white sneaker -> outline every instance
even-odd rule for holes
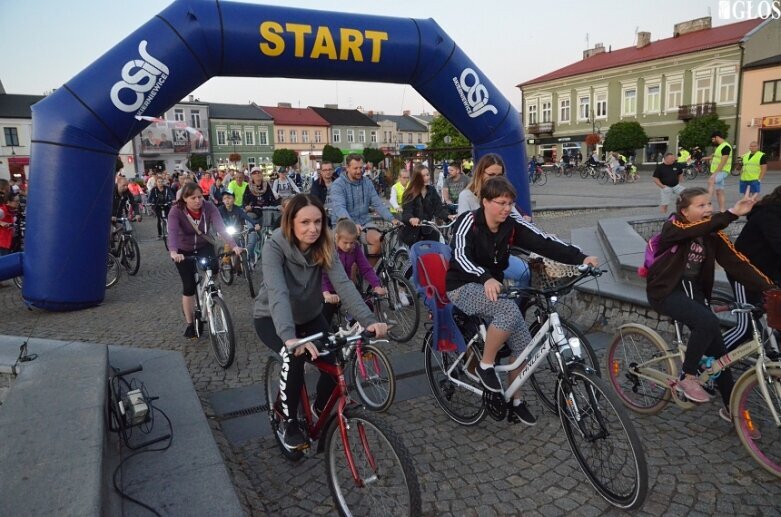
[[[406,292],[404,291],[400,291],[398,296],[402,307],[405,307],[411,305],[411,302]]]

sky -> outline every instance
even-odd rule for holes
[[[711,15],[714,27],[737,21],[719,18],[719,0],[580,0],[533,1],[501,0],[383,0],[370,2],[363,0],[246,0],[246,3],[280,5],[313,9],[408,18],[434,19],[512,103],[520,109],[521,97],[517,84],[567,65],[582,58],[582,51],[598,42],[615,49],[633,45],[636,30],[651,32],[652,41],[672,36],[673,25],[678,22]],[[171,3],[166,0],[0,0],[0,78],[7,93],[42,94],[59,87]],[[394,114],[409,110],[414,114],[433,111],[431,107],[411,86],[341,81],[304,80],[280,78],[212,78],[192,92],[200,101],[270,105],[286,101],[297,107],[338,104],[340,108],[360,108]]]

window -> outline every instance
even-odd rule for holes
[[[297,143],[297,130],[293,129],[291,129],[290,132],[290,143]]]
[[[302,142],[305,143],[309,143],[309,137],[308,130],[302,130]]]
[[[341,137],[340,130],[338,129],[332,129],[332,139],[333,143],[340,143],[341,141]]]
[[[683,82],[679,80],[674,82],[670,80],[667,84],[667,95],[666,110],[676,110],[683,104],[683,100],[682,96],[683,92]]]
[[[17,128],[13,127],[4,127],[5,146],[19,146],[18,132]]]
[[[251,146],[255,145],[254,140],[255,142],[254,135],[254,131],[245,129],[244,137],[245,145]]]
[[[771,81],[765,81],[763,84],[763,88],[762,103],[770,103],[781,102],[781,80],[775,80]]]
[[[250,169],[255,166],[256,162],[256,161],[255,157],[248,157],[247,159],[248,165]]]
[[[354,134],[354,130],[352,129],[347,129],[347,142],[350,143],[354,143],[355,139]]]
[[[407,142],[408,144],[412,144],[413,142],[413,137],[411,132],[407,133]]]
[[[191,113],[191,125],[192,127],[197,129],[201,128],[200,110],[192,110]]]
[[[242,143],[241,135],[241,131],[236,129],[232,129],[230,133],[230,142],[234,145],[241,145]]]
[[[314,135],[315,137],[315,143],[321,143],[321,132],[320,130],[316,130]]]
[[[279,143],[285,143],[285,133],[283,129],[278,129],[277,131],[277,135],[276,142]]]
[[[260,130],[259,129],[258,137],[259,135],[258,144],[261,145],[268,145],[268,133],[265,128]]]
[[[622,116],[632,116],[636,114],[637,100],[637,92],[636,88],[630,88],[623,90]]]
[[[384,143],[388,143],[391,141],[390,136],[391,131],[384,131],[383,142]]]
[[[552,118],[552,110],[551,108],[552,104],[550,100],[546,100],[541,103],[541,108],[542,122],[547,123],[552,121],[551,116]]]
[[[422,144],[422,133],[418,133],[417,136],[417,142],[418,144]]]
[[[174,120],[177,121],[183,122],[185,119],[184,110],[182,109],[175,109],[174,112]]]
[[[535,104],[531,104],[527,106],[528,116],[528,125],[538,124],[537,123],[537,105]]]
[[[226,145],[226,131],[224,130],[217,130],[217,145],[223,146]]]
[[[709,71],[707,75],[695,78],[694,87],[694,104],[702,104],[711,102],[712,96],[712,79]]]
[[[595,92],[595,118],[600,119],[607,118],[607,92],[605,91]]]
[[[660,107],[660,102],[661,88],[659,84],[646,85],[645,113],[659,113]]]
[[[718,85],[719,97],[717,102],[724,103],[735,103],[736,99],[736,86],[737,78],[734,67],[723,67],[719,70]]]
[[[559,122],[569,123],[570,121],[570,98],[564,99],[559,99]]]
[[[359,143],[365,143],[366,141],[366,134],[365,130],[359,130]]]
[[[579,102],[578,121],[585,121],[589,120],[590,116],[590,96],[579,96]]]
[[[376,130],[372,130],[370,134],[370,138],[372,143],[377,143],[377,132]]]

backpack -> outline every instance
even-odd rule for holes
[[[651,267],[656,261],[663,257],[676,253],[678,246],[677,244],[670,247],[662,252],[659,253],[661,237],[661,233],[658,233],[651,236],[647,243],[644,255],[644,262],[642,266],[638,267],[637,272],[639,277],[646,278]],[[675,217],[672,214],[670,218]]]

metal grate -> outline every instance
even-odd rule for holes
[[[262,404],[264,405],[255,406],[239,410],[226,413],[218,417],[221,420],[226,420],[267,412],[268,410],[268,404]]]

